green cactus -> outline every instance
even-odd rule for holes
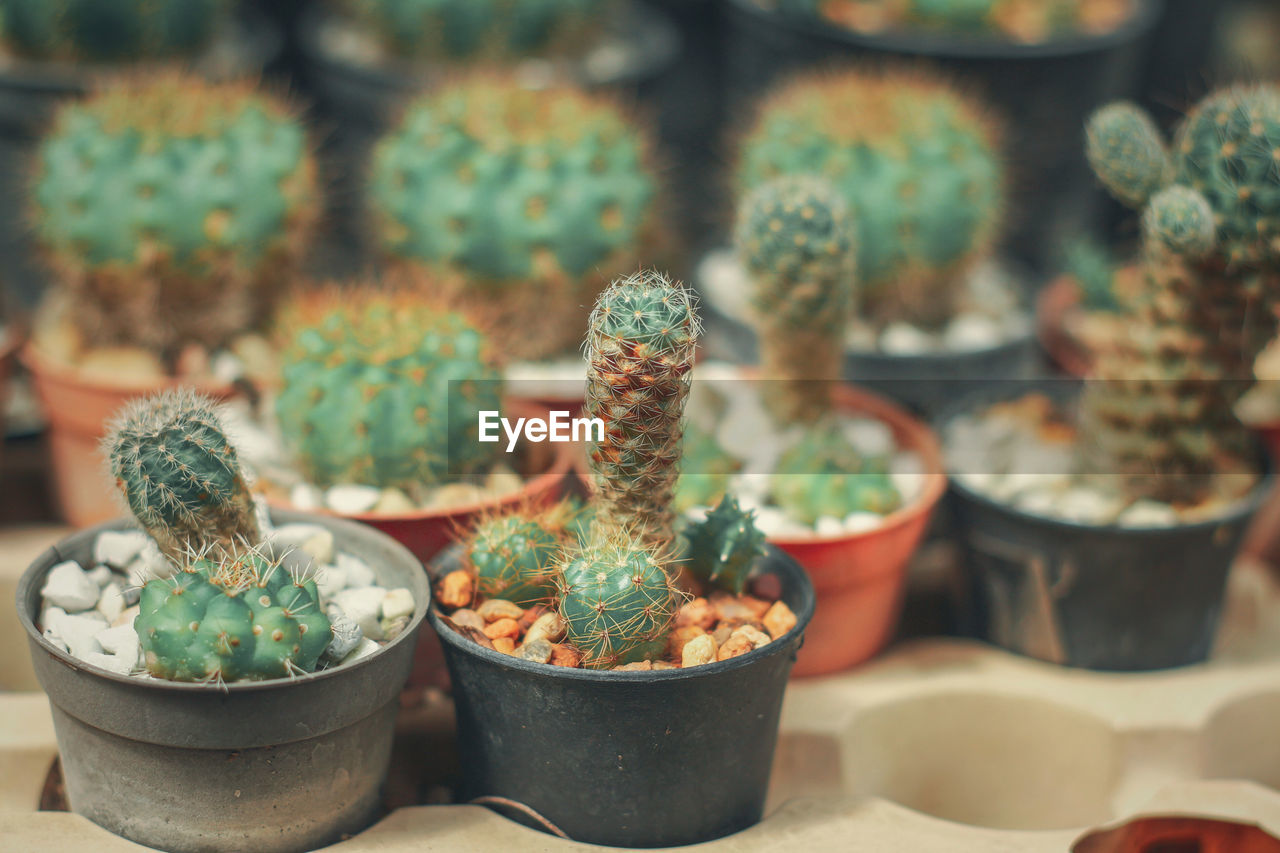
[[[357,18],[368,24],[391,50],[403,56],[455,60],[513,60],[531,56],[557,55],[563,52],[580,53],[585,42],[602,27],[612,3],[608,0],[344,0],[344,7]]]
[[[1090,238],[1080,238],[1067,245],[1064,253],[1063,264],[1066,271],[1077,283],[1081,294],[1081,303],[1086,309],[1094,311],[1114,311],[1120,304],[1115,288],[1116,273],[1118,264],[1116,258],[1105,245]]]
[[[1169,181],[1171,166],[1168,150],[1155,123],[1146,112],[1132,103],[1118,102],[1103,107],[1094,114],[1086,127],[1086,155],[1094,171],[1117,199],[1131,206],[1140,206]]]
[[[1130,18],[1136,5],[1129,0],[995,0],[862,0],[852,3],[842,0],[775,0],[778,10],[787,15],[810,19],[820,17],[833,24],[862,32],[879,32],[886,29],[920,29],[944,31],[961,36],[989,36],[1023,43],[1040,43],[1065,34],[1109,32]]]
[[[752,281],[754,306],[761,345],[764,377],[781,381],[767,399],[780,423],[807,423],[830,411],[830,383],[839,380],[842,372],[844,329],[852,314],[855,288],[856,227],[842,198],[826,180],[803,175],[783,177],[762,185],[748,195],[740,207],[737,235],[738,253]]]
[[[556,594],[556,566],[564,550],[564,542],[539,519],[524,513],[497,516],[484,520],[475,526],[465,543],[466,558],[476,576],[477,590],[483,597],[505,599],[524,607],[553,600]]]
[[[693,577],[705,584],[722,588],[736,594],[743,594],[757,559],[765,553],[765,535],[755,527],[753,512],[742,510],[734,497],[725,495],[717,507],[706,515],[704,520],[687,524],[680,533],[684,543],[682,566]]]
[[[231,15],[230,0],[0,0],[0,31],[6,44],[19,56],[68,61],[104,61],[111,62],[190,55],[206,46]]]
[[[713,506],[725,495],[734,475],[742,469],[743,463],[723,448],[713,435],[691,423],[685,426],[682,450],[682,469],[678,479],[674,499],[674,507],[679,513],[700,506]]]
[[[533,359],[561,352],[578,339],[586,305],[600,292],[609,270],[630,267],[657,236],[656,183],[649,162],[649,141],[610,101],[563,86],[527,90],[511,78],[477,75],[418,99],[407,108],[402,122],[379,142],[373,156],[369,200],[377,244],[392,263],[424,264],[442,275],[440,284],[485,321],[513,357]]]
[[[1214,214],[1203,194],[1184,186],[1174,185],[1160,191],[1150,199],[1143,216],[1144,234],[1148,247],[1162,250],[1191,259],[1200,259],[1214,248],[1215,238]]]
[[[664,651],[675,610],[676,596],[658,551],[623,532],[615,530],[605,537],[596,537],[580,551],[565,558],[561,573],[559,611],[566,624],[566,637],[583,655],[582,665],[591,668],[603,668],[660,657]]]
[[[779,459],[770,482],[772,500],[793,520],[806,525],[814,525],[823,515],[842,519],[853,512],[886,514],[900,508],[903,499],[888,474],[888,459],[865,456],[854,447],[834,420],[828,419],[806,431],[804,440],[793,445]]]
[[[418,282],[418,292],[406,287],[380,289],[375,283],[319,291],[296,298],[284,311],[281,323],[283,384],[275,404],[280,431],[303,473],[316,484],[355,483],[415,490],[487,471],[501,451],[499,445],[475,441],[479,411],[500,411],[501,378],[487,336],[457,313],[440,310],[421,294],[430,292],[428,282]]]
[[[181,564],[190,552],[227,554],[258,541],[259,535],[253,504],[234,446],[229,442],[210,401],[185,390],[169,392],[130,403],[109,426],[105,444],[110,470],[131,511],[169,559]]]
[[[744,142],[736,181],[743,192],[784,175],[813,174],[829,180],[846,202],[856,227],[857,264],[863,312],[879,323],[901,320],[928,327],[938,327],[954,314],[962,273],[989,253],[1002,225],[1004,175],[992,122],[977,105],[965,100],[947,85],[916,72],[849,72],[799,78],[772,94]]]
[[[696,345],[701,329],[692,297],[683,286],[656,272],[644,272],[614,281],[598,299],[591,314],[587,344],[588,368],[586,412],[604,422],[604,441],[589,445],[589,458],[597,510],[596,524],[609,531],[632,530],[644,545],[664,553],[673,541],[673,498],[681,455],[682,420]]]
[[[291,574],[252,549],[238,556],[224,555],[217,560],[198,558],[187,564],[172,578],[150,580],[143,586],[134,623],[150,674],[166,680],[227,682],[276,678],[314,671],[333,636],[330,622],[322,611],[314,579]]]
[[[188,345],[223,346],[235,335],[269,320],[273,299],[296,268],[318,215],[319,191],[303,126],[282,103],[243,84],[209,84],[196,77],[167,71],[156,76],[122,81],[60,111],[50,134],[40,143],[32,192],[35,233],[68,296],[74,323],[91,345],[139,345],[171,359]]]

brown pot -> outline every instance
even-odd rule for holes
[[[1060,275],[1041,291],[1036,302],[1036,322],[1037,334],[1042,346],[1056,366],[1071,376],[1085,377],[1092,367],[1092,357],[1084,343],[1068,331],[1067,316],[1079,306],[1081,295],[1077,281],[1071,275]]]
[[[231,396],[232,388],[224,385],[204,385],[181,380],[130,382],[126,379],[113,382],[85,375],[71,366],[44,359],[34,344],[27,344],[19,357],[31,375],[34,389],[44,409],[48,422],[48,434],[55,499],[62,519],[77,528],[108,522],[121,514],[100,450],[106,424],[121,407],[131,400],[179,386],[190,386],[221,400]]]

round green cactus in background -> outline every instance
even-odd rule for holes
[[[0,0],[0,37],[16,53],[25,57],[71,61],[100,61],[113,62],[190,55],[206,46],[231,15],[231,0]]]
[[[823,515],[840,519],[857,511],[886,515],[901,506],[903,499],[889,476],[887,458],[863,456],[848,440],[837,423],[829,420],[806,431],[804,440],[788,449],[777,462],[770,484],[772,500],[794,521],[813,526]]]

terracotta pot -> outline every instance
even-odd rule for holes
[[[1068,331],[1066,321],[1067,315],[1079,305],[1081,296],[1078,284],[1071,275],[1061,275],[1041,291],[1036,303],[1036,326],[1038,338],[1054,365],[1071,376],[1082,377],[1087,375],[1092,365],[1092,357],[1084,344]]]
[[[74,527],[85,527],[106,522],[120,515],[120,507],[115,498],[115,490],[107,475],[100,447],[107,421],[128,401],[164,390],[181,386],[195,387],[202,392],[219,399],[231,397],[233,388],[223,385],[203,385],[180,380],[130,382],[126,379],[112,382],[82,374],[73,367],[52,362],[41,356],[33,343],[23,347],[20,358],[32,377],[34,389],[47,415],[49,445],[55,497],[61,517]]]

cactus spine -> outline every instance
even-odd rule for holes
[[[230,16],[230,0],[0,0],[0,24],[5,42],[19,55],[39,59],[66,61],[121,61],[190,55],[204,47]]]
[[[517,513],[486,519],[476,526],[466,541],[466,557],[476,575],[477,591],[485,597],[506,599],[524,607],[552,601],[557,593],[557,565],[564,549],[564,541],[539,519],[523,513]]]

